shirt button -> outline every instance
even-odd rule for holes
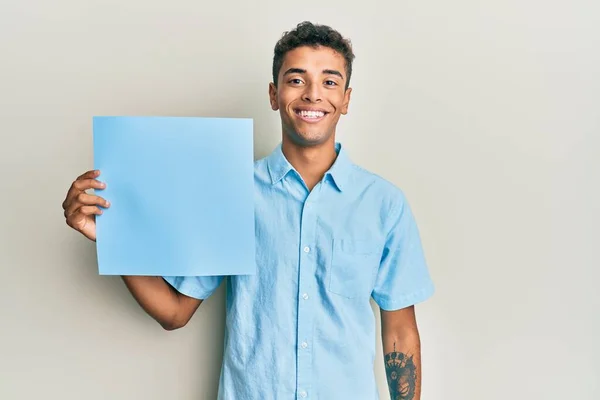
[[[307,397],[307,393],[306,391],[302,391],[299,393],[300,397],[305,398]]]
[[[306,342],[302,342],[301,345],[302,348],[306,349],[308,347],[308,343]]]
[[[310,297],[309,296],[307,293],[304,293],[302,296],[303,299],[306,300]]]
[[[310,248],[307,246],[305,247],[303,248],[305,249],[303,249],[305,253],[309,253],[310,252]]]

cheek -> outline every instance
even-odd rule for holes
[[[344,94],[342,93],[337,93],[336,95],[331,97],[331,102],[334,107],[335,107],[337,112],[343,111],[344,105]]]
[[[292,100],[290,96],[285,94],[286,93],[279,94],[278,101],[280,108],[287,109]]]

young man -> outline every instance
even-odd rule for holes
[[[413,305],[433,295],[433,285],[427,270],[417,227],[409,206],[401,191],[392,184],[352,163],[345,149],[334,138],[339,117],[347,113],[351,91],[349,85],[354,55],[349,42],[329,27],[303,23],[281,37],[274,50],[273,81],[269,86],[270,105],[281,116],[283,142],[268,156],[255,162],[256,275],[230,277],[227,281],[225,349],[219,389],[219,399],[235,400],[340,399],[375,400],[378,396],[373,369],[375,353],[375,321],[370,304],[371,296],[380,307],[385,364],[391,399],[420,400],[421,374],[420,341]],[[185,326],[202,301],[212,294],[224,277],[155,277],[123,276],[124,282],[141,307],[167,330]],[[111,205],[105,199],[84,193],[87,189],[103,187],[98,171],[89,171],[74,180],[63,204],[67,225],[95,241],[95,216]]]

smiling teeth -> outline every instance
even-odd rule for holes
[[[299,115],[306,118],[319,118],[324,116],[324,112],[320,111],[299,111]]]

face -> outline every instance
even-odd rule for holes
[[[312,146],[335,140],[335,132],[337,123],[341,115],[347,114],[351,88],[345,89],[347,77],[345,67],[345,59],[341,54],[329,48],[320,46],[316,48],[305,46],[294,49],[286,53],[282,67],[279,73],[277,88],[272,82],[269,87],[270,102],[272,109],[280,112],[284,137],[301,146]]]

